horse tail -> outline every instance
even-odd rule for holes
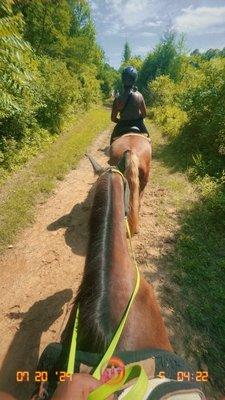
[[[129,223],[132,235],[133,234],[138,232],[138,224],[139,202],[139,160],[135,152],[131,150],[128,150],[124,152],[125,162],[125,176],[128,181],[130,189],[130,210],[128,218]]]

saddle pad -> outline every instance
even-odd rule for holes
[[[158,378],[149,380],[148,388],[146,394],[142,400],[200,400],[205,400],[205,396],[193,383],[189,382],[175,382],[165,378],[163,379]],[[123,390],[122,394],[118,398],[118,400],[122,400],[126,394],[130,391],[132,387],[128,387],[130,388]],[[176,389],[173,385],[177,385]],[[159,391],[160,386],[161,387],[160,394]],[[172,386],[170,389],[170,384]],[[158,391],[158,393],[155,392]]]
[[[181,371],[185,372],[189,371],[189,372],[193,373],[194,371],[186,361],[174,353],[160,349],[144,349],[146,350],[132,351],[124,351],[116,352],[115,356],[119,357],[124,363],[126,365],[132,364],[136,364],[144,361],[149,362],[148,360],[154,360],[154,376],[157,377],[161,371],[167,378],[177,380],[177,373]],[[91,368],[91,369],[98,364],[102,356],[100,354],[84,352],[78,350],[76,356],[76,363],[75,370],[79,372],[81,364],[85,365]],[[151,374],[148,378],[152,378]]]

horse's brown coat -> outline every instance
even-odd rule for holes
[[[136,282],[136,270],[128,248],[124,218],[125,213],[124,206],[124,185],[122,175],[107,171],[99,179],[96,185],[96,190],[90,218],[90,235],[86,261],[83,278],[67,328],[64,333],[64,342],[67,347],[70,341],[75,312],[78,301],[80,306],[80,322],[78,332],[78,348],[91,352],[103,352],[119,323],[127,305]],[[141,276],[139,291],[132,306],[120,340],[116,350],[128,351],[155,348],[159,349],[172,350],[158,304],[155,297],[153,287]],[[105,242],[104,235],[110,231],[110,236]],[[96,226],[96,214],[99,222],[99,226]],[[101,246],[99,241],[101,236],[103,241]],[[100,235],[96,241],[96,232]]]
[[[131,233],[134,234],[138,232],[138,216],[140,204],[144,189],[148,181],[149,177],[152,150],[151,147],[151,143],[144,136],[135,134],[126,134],[115,140],[110,147],[110,156],[109,165],[117,165],[119,161],[123,156],[125,152],[129,152],[129,160],[127,163],[126,168],[124,173],[129,183],[131,192],[130,203],[130,210],[129,221],[131,229]]]
[[[114,174],[113,179],[113,204],[117,206],[114,207],[112,248],[112,264],[110,276],[110,294],[109,292],[111,316],[118,323],[128,302],[135,284],[136,278],[136,271],[130,256],[127,243],[124,220],[123,195],[123,183],[121,178],[118,174]],[[119,349],[128,350],[138,350],[148,348],[159,348],[167,350],[172,350],[158,304],[156,300],[152,286],[141,276],[140,288],[134,303],[132,307],[119,344]]]

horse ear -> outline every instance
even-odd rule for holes
[[[86,153],[85,155],[89,160],[93,168],[95,174],[99,176],[106,170],[99,164],[98,163],[92,156]]]

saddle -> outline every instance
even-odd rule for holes
[[[136,133],[140,134],[141,133],[139,128],[136,126],[130,126],[132,127],[128,127],[128,128],[124,130],[128,131],[123,133],[125,133],[129,132]]]
[[[131,131],[131,128],[129,128],[128,132],[123,134],[119,136],[114,136],[116,137],[112,138],[112,143],[118,139],[122,137],[131,136],[136,136],[140,137],[140,136],[145,139],[150,143],[151,143],[151,138],[149,138],[149,136],[145,133],[141,133],[139,129],[139,128],[134,127],[139,131],[139,133]]]
[[[194,374],[195,372],[186,361],[177,355],[175,353],[160,349],[145,349],[147,350],[131,351],[126,351],[116,352],[116,356],[123,360],[124,364],[128,366],[137,363],[143,366],[149,379],[152,379],[164,376],[175,381],[174,386],[180,388],[179,384],[185,384],[181,389],[185,390],[195,389],[200,390],[201,386],[199,382],[188,382],[188,385],[186,389],[185,382],[177,382],[177,378],[178,374],[183,374],[187,373]],[[50,343],[45,349],[40,358],[37,368],[38,371],[47,371],[48,375],[48,382],[38,383],[32,397],[32,400],[40,400],[39,393],[43,391],[45,395],[44,400],[50,400],[57,386],[57,381],[59,377],[63,378],[66,374],[64,373],[65,369],[64,360],[62,356],[62,345],[59,343]],[[74,372],[84,372],[89,373],[93,370],[93,366],[97,365],[102,356],[102,354],[90,353],[77,350],[76,359],[74,367]]]

